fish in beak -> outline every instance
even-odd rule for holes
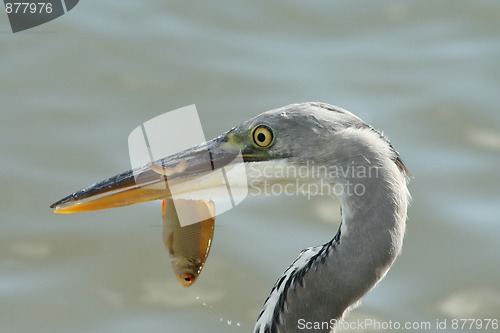
[[[170,256],[172,269],[182,287],[190,287],[197,279],[208,256],[213,239],[215,216],[215,203],[211,200],[220,193],[227,195],[229,178],[235,186],[239,181],[230,176],[231,171],[243,169],[243,173],[237,173],[236,178],[245,177],[241,154],[238,146],[228,142],[227,136],[223,135],[210,141],[157,161],[146,164],[140,168],[128,171],[91,185],[64,198],[51,205],[55,213],[65,214],[90,211],[124,206],[158,199],[162,199],[163,239]],[[246,187],[246,180],[242,182]]]

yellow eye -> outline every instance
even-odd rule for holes
[[[253,140],[256,145],[260,147],[265,148],[271,145],[273,141],[273,134],[272,130],[268,127],[264,125],[259,125],[253,130],[252,134]]]

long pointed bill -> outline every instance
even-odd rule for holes
[[[230,196],[235,195],[231,191],[235,186],[246,191],[246,176],[240,150],[236,145],[227,142],[225,135],[219,137],[200,145],[148,164],[138,169],[128,171],[91,185],[60,200],[50,206],[57,213],[66,214],[118,207],[170,197],[176,198],[213,200],[213,196],[220,190]]]

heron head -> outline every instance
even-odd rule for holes
[[[89,186],[58,201],[51,206],[56,213],[69,213],[116,207],[168,197],[172,195],[170,189],[175,187],[179,193],[201,193],[205,190],[225,186],[224,182],[215,178],[204,181],[193,181],[219,168],[231,168],[236,163],[244,163],[250,191],[278,183],[285,185],[294,181],[298,185],[297,179],[306,183],[315,181],[302,176],[290,168],[322,166],[338,162],[338,156],[343,156],[342,149],[353,149],[338,142],[338,134],[347,128],[366,125],[357,117],[345,110],[321,103],[304,103],[290,105],[265,112],[233,128],[227,132],[211,140],[173,155],[161,159],[137,169],[128,171]],[[236,160],[239,155],[243,159]],[[166,180],[169,186],[165,187]]]

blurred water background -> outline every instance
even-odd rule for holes
[[[330,198],[307,200],[301,197],[252,198],[218,218],[213,247],[201,277],[191,289],[181,289],[172,272],[167,253],[162,244],[159,202],[91,213],[62,216],[53,214],[48,206],[60,198],[91,183],[129,168],[127,137],[131,130],[150,118],[185,105],[196,104],[208,139],[265,110],[300,101],[321,101],[344,107],[387,134],[414,176],[410,186],[413,197],[403,253],[382,283],[350,314],[349,318],[435,323],[447,319],[445,332],[470,331],[450,328],[452,318],[500,318],[500,107],[500,1],[276,1],[272,2],[182,1],[104,1],[86,0],[60,18],[33,29],[12,35],[5,12],[0,14],[0,333],[132,333],[251,332],[261,307],[275,281],[303,248],[324,243],[334,235],[339,221],[338,205]]]

